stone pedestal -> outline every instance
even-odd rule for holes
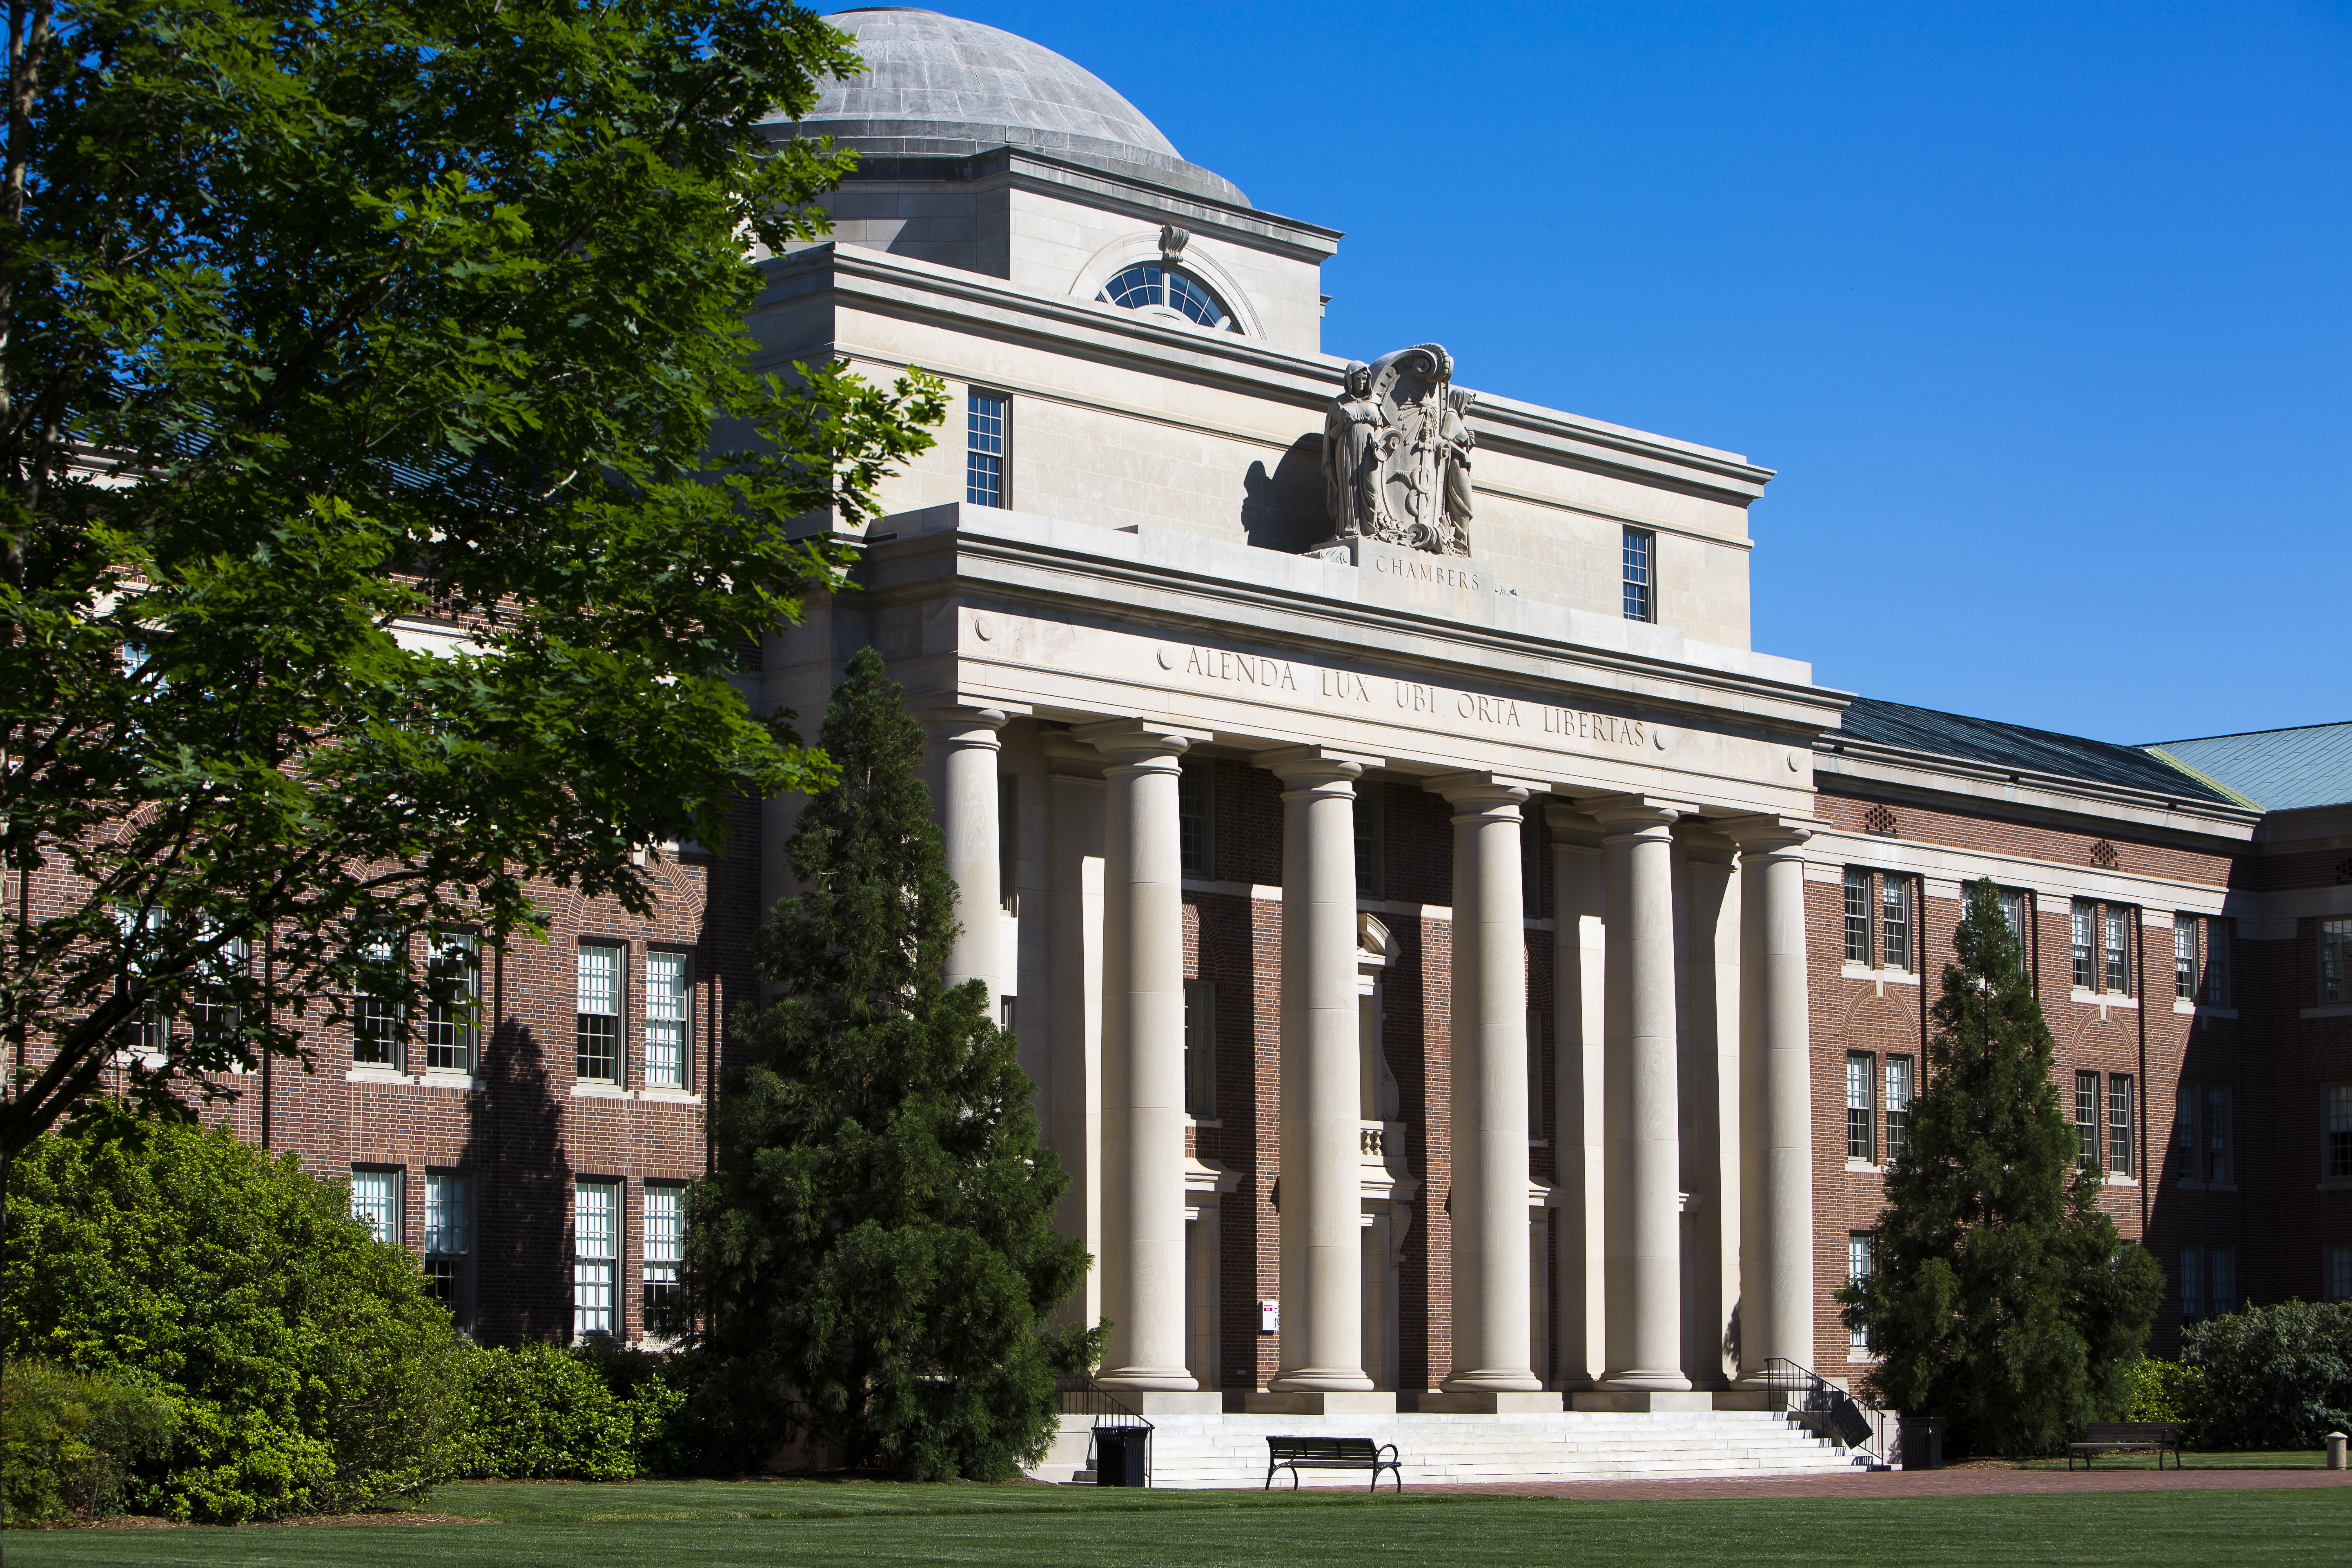
[[[1414,1406],[1419,1412],[1430,1414],[1559,1414],[1562,1409],[1562,1394],[1557,1391],[1537,1390],[1463,1390],[1421,1394]]]
[[[1708,1411],[1717,1408],[1715,1394],[1704,1391],[1656,1389],[1602,1389],[1571,1394],[1570,1408],[1577,1412],[1651,1413]]]
[[[1398,1410],[1398,1396],[1391,1391],[1357,1390],[1270,1391],[1239,1395],[1239,1409],[1244,1413],[1314,1415],[1393,1415]]]

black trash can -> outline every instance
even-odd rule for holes
[[[1905,1470],[1936,1470],[1943,1468],[1943,1438],[1946,1418],[1905,1415],[1900,1418],[1899,1438],[1901,1465]]]
[[[1093,1428],[1097,1485],[1142,1488],[1148,1485],[1150,1427],[1098,1426]]]

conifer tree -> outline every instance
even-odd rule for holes
[[[1089,1264],[1082,1245],[1055,1233],[1051,1215],[1067,1180],[1039,1135],[1013,1038],[990,1020],[984,984],[946,985],[941,972],[956,926],[955,893],[919,771],[923,738],[871,647],[856,654],[833,696],[821,737],[839,780],[809,800],[787,854],[806,891],[777,905],[756,946],[758,971],[777,994],[738,1028],[747,1060],[723,1085],[714,1129],[715,1171],[696,1192],[688,1245],[688,1293],[713,1397],[733,1395],[739,1443],[798,1434],[906,1479],[1001,1479],[1041,1456],[1055,1425],[1055,1372],[1089,1352],[1093,1335],[1047,1326]]]
[[[1949,1417],[1948,1439],[1962,1451],[2029,1453],[2052,1451],[2085,1421],[2115,1416],[2126,1402],[2125,1373],[2144,1344],[2163,1285],[2156,1260],[2139,1246],[2120,1240],[2113,1221],[2095,1206],[2103,1184],[2096,1163],[2083,1163],[2052,1079],[2053,1043],[1992,882],[1973,884],[1932,1018],[1927,1080],[1912,1105],[1909,1146],[1886,1173],[1887,1206],[1871,1235],[1874,1269],[1842,1295],[1848,1324],[1867,1330],[1877,1363],[1866,1384],[1874,1397],[1906,1413]]]

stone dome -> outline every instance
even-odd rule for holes
[[[1247,206],[1244,193],[1219,175],[1185,162],[1166,137],[1117,91],[1076,63],[1021,37],[978,23],[913,8],[882,7],[840,12],[824,20],[853,36],[870,68],[859,78],[830,83],[794,133],[831,135],[873,158],[959,157],[1009,144],[1085,163],[1118,168],[1223,201]]]

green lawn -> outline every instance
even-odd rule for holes
[[[450,1525],[56,1531],[12,1534],[6,1544],[15,1564],[211,1565],[269,1568],[479,1564],[486,1568],[719,1568],[882,1563],[1130,1568],[1511,1568],[1545,1564],[1864,1564],[1895,1563],[1916,1568],[2225,1561],[2235,1567],[2320,1561],[2336,1553],[2352,1522],[2352,1489],[1985,1498],[1633,1502],[1330,1494],[1268,1498],[1265,1493],[1098,1492],[1076,1489],[866,1486],[772,1482],[447,1487],[433,1507],[496,1521]]]

